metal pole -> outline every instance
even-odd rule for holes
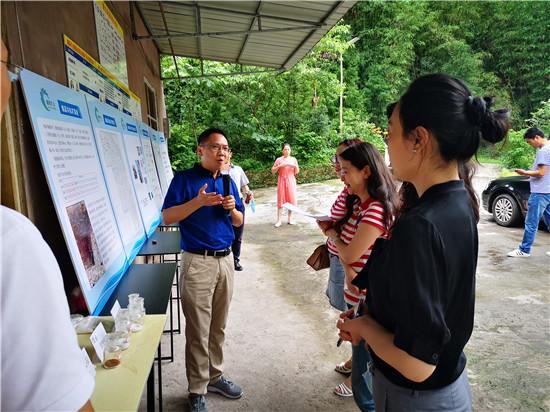
[[[343,134],[343,86],[344,88],[343,79],[343,54],[344,53],[340,52],[340,91],[339,112],[339,118],[340,132],[340,136],[344,135]]]

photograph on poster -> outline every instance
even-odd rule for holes
[[[103,274],[105,270],[100,254],[96,239],[86,205],[84,200],[83,200],[66,208],[72,230],[74,234],[79,252],[89,281],[90,288],[93,288]]]

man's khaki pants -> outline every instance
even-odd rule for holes
[[[208,383],[217,381],[223,373],[223,347],[225,336],[225,330],[229,307],[233,291],[234,262],[231,254],[222,258],[193,254],[183,251],[181,262],[181,291],[182,307],[186,322],[185,328],[186,344],[185,355],[186,371],[189,393],[206,394]]]

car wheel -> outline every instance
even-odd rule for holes
[[[500,194],[494,200],[492,209],[493,211],[493,216],[497,224],[503,226],[508,227],[517,225],[520,221],[521,217],[521,212],[517,203],[514,198],[510,195],[506,194]]]

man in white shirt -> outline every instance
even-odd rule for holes
[[[70,314],[63,286],[62,276],[55,257],[37,229],[26,217],[4,206],[0,206],[1,239],[0,306],[1,378],[0,411],[94,411],[89,400],[94,388],[94,378],[87,372],[70,319]],[[2,41],[1,48],[0,99],[2,116],[6,110],[11,90],[11,85],[7,69],[7,49]]]
[[[227,169],[231,177],[238,189],[240,197],[243,203],[249,204],[253,198],[253,194],[249,189],[249,180],[244,171],[240,166],[232,164],[231,161],[232,154],[230,151],[228,158]],[[240,259],[242,239],[244,228],[244,223],[238,227],[233,227],[235,237],[231,247],[234,259],[234,269],[237,271],[242,271],[243,267],[240,263]],[[243,212],[243,220],[244,218],[244,210]]]
[[[528,206],[527,215],[525,221],[525,229],[522,242],[518,248],[508,253],[507,257],[529,257],[541,217],[543,217],[548,228],[550,229],[550,172],[548,171],[550,164],[550,142],[546,139],[543,131],[534,127],[528,129],[524,135],[525,142],[537,150],[535,160],[532,166],[531,170],[515,169],[516,173],[525,176],[529,176],[530,184],[530,195],[528,201]],[[545,253],[550,257],[550,251]]]

